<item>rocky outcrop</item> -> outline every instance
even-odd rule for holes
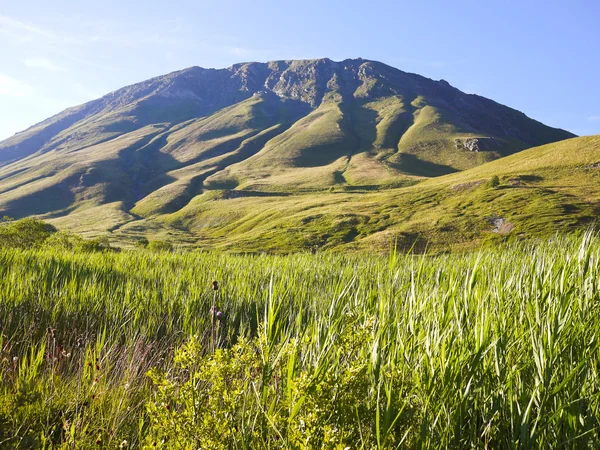
[[[477,138],[455,139],[455,145],[456,149],[465,149],[472,152],[491,151],[499,150],[503,146],[497,139],[493,138],[482,138]]]
[[[485,218],[489,225],[493,227],[491,231],[494,233],[505,235],[510,233],[514,228],[514,224],[510,223],[504,218],[491,216]]]

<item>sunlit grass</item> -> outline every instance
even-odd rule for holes
[[[82,448],[97,445],[114,448],[122,444],[188,448],[217,441],[223,448],[364,448],[426,447],[483,448],[594,447],[598,430],[600,382],[598,365],[600,241],[590,233],[577,237],[559,237],[543,242],[508,246],[466,255],[369,257],[326,254],[282,256],[241,256],[212,253],[156,254],[145,252],[82,254],[49,250],[0,252],[0,310],[1,336],[0,445],[27,448],[62,443]],[[226,317],[215,326],[215,353],[210,351],[213,281],[218,280],[217,308]],[[174,365],[173,351],[185,345]],[[153,367],[153,382],[145,375]]]

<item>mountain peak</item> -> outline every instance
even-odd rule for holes
[[[30,214],[66,214],[84,204],[119,204],[124,214],[147,215],[177,211],[206,190],[230,188],[245,192],[328,189],[334,186],[381,186],[393,183],[406,183],[470,168],[529,147],[572,137],[570,133],[548,127],[517,111],[479,96],[462,93],[444,80],[436,81],[363,58],[340,60],[320,59],[238,63],[223,69],[191,67],[121,88],[99,99],[66,110],[0,143],[0,181],[5,190],[0,192],[0,212],[15,217]]]

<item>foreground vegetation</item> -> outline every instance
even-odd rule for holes
[[[0,448],[8,448],[286,448],[484,448],[597,447],[599,418],[600,239],[590,233],[577,237],[562,237],[539,243],[517,244],[466,255],[363,257],[328,254],[280,256],[242,256],[194,252],[87,252],[50,246],[34,250],[0,249]]]

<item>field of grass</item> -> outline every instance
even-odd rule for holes
[[[418,256],[392,254],[387,257],[332,254],[277,256],[248,256],[198,252],[178,253],[135,251],[116,253],[83,253],[55,250],[0,249],[0,448],[272,448],[293,449],[332,448],[597,448],[600,417],[600,237],[590,233],[514,244],[462,255]]]

